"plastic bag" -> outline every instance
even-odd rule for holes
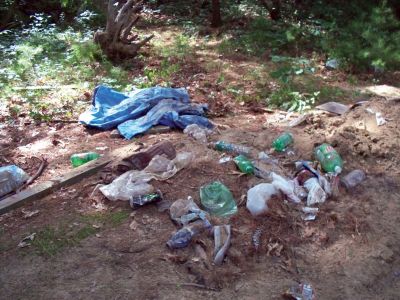
[[[0,197],[9,193],[15,190],[28,180],[29,177],[22,169],[15,165],[9,165],[11,166],[0,167]]]
[[[204,144],[207,143],[207,137],[212,131],[202,127],[196,124],[191,124],[185,128],[183,132],[189,136],[193,137],[196,140]]]
[[[188,166],[192,160],[193,156],[190,152],[184,152],[178,154],[174,160],[170,160],[164,156],[156,155],[145,169],[141,171],[134,170],[126,172],[117,178],[111,183],[107,185],[104,185],[98,189],[111,201],[122,200],[129,200],[133,197],[154,192],[154,188],[150,189],[152,186],[146,183],[153,179],[161,180],[165,180],[173,176],[183,168]]]
[[[307,205],[307,206],[311,206],[317,203],[322,203],[326,201],[327,194],[325,192],[322,187],[321,187],[317,178],[314,177],[309,179],[304,183],[304,187],[308,190]]]
[[[196,203],[194,202],[192,197],[189,196],[187,199],[180,199],[174,202],[169,209],[171,219],[180,224],[181,225],[186,225],[190,222],[199,219],[206,219],[206,213],[198,207]]]
[[[272,180],[273,178],[272,185],[273,185],[284,194],[292,201],[296,203],[300,203],[301,201],[299,197],[295,194],[295,184],[292,180],[288,180],[281,176],[274,173],[272,173]]]
[[[201,203],[209,213],[222,217],[229,216],[237,212],[237,206],[232,194],[228,188],[219,181],[214,182],[200,188],[200,193]]]
[[[273,184],[267,183],[259,184],[248,190],[247,195],[247,201],[246,206],[247,208],[253,216],[258,216],[268,212],[268,202],[274,195],[278,195],[280,193]]]

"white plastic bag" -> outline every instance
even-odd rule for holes
[[[207,143],[207,136],[213,132],[196,124],[191,124],[186,127],[183,132],[189,136],[193,137],[196,140],[204,144]]]
[[[280,194],[279,193],[275,186],[269,183],[261,183],[248,190],[247,195],[247,201],[246,206],[247,208],[253,216],[258,216],[267,212],[268,210],[268,202],[272,196]]]
[[[301,202],[300,198],[295,194],[295,184],[292,180],[288,180],[281,176],[276,174],[277,173],[272,173],[272,185],[274,185],[276,189],[280,190],[280,191],[288,197],[292,202],[299,203]]]

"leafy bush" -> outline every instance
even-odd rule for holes
[[[376,70],[393,69],[400,67],[400,22],[395,16],[392,10],[384,2],[381,6],[375,7],[370,11],[362,11],[358,13],[357,17],[347,23],[344,27],[332,26],[323,42],[324,49],[333,57],[338,58],[344,63],[356,70],[364,70],[372,68]]]

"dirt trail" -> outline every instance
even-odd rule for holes
[[[244,206],[240,206],[238,214],[227,220],[212,219],[217,223],[230,223],[233,228],[233,239],[230,251],[223,265],[219,267],[211,265],[213,248],[212,237],[200,236],[186,249],[171,251],[164,244],[177,228],[170,220],[167,212],[160,212],[151,204],[132,213],[126,202],[111,203],[99,197],[88,197],[100,179],[95,176],[0,217],[0,298],[5,299],[199,299],[280,299],[283,292],[291,285],[299,281],[311,282],[319,299],[397,299],[400,286],[400,231],[398,227],[400,212],[400,155],[398,148],[400,141],[400,103],[376,99],[354,109],[342,117],[314,112],[304,124],[289,130],[295,135],[294,155],[280,155],[278,171],[287,176],[294,175],[293,161],[299,158],[310,159],[315,144],[329,142],[338,149],[345,162],[344,174],[356,168],[366,170],[367,180],[349,193],[341,191],[340,196],[320,206],[321,212],[314,222],[304,222],[293,203],[282,202],[278,207],[280,211],[275,217],[254,220]],[[162,190],[167,200],[173,201],[191,195],[199,204],[199,187],[218,179],[229,187],[238,203],[249,188],[262,181],[252,176],[238,176],[234,163],[218,164],[220,154],[192,140],[179,132],[141,136],[136,142],[150,145],[160,140],[170,139],[179,151],[189,150],[197,155],[193,164],[165,182],[153,182],[154,186]],[[9,133],[19,128],[2,128],[0,134],[10,137],[8,154],[2,160],[20,164],[31,172],[35,167],[25,158],[42,152],[52,158],[49,168],[40,180],[45,180],[70,168],[67,158],[73,152],[107,146],[104,153],[129,142],[110,138],[108,132],[89,132],[80,125],[70,124],[49,131],[49,126],[33,127],[38,134],[19,139]],[[219,125],[219,134],[213,135],[212,140],[222,139],[254,147],[259,150],[268,150],[274,137],[286,128],[287,120],[272,122],[279,114],[242,114],[212,120]],[[37,244],[21,249],[17,248],[18,241],[32,232],[37,232]],[[262,228],[261,245],[258,251],[254,250],[251,237],[256,228]],[[374,117],[366,108],[381,112],[388,122],[384,125],[376,126]],[[196,252],[196,245],[203,245],[209,258],[204,262]],[[38,215],[24,219],[24,211],[40,210]],[[67,242],[83,232],[89,232],[75,243]],[[276,243],[280,250],[269,250]],[[199,286],[188,286],[183,283],[195,283]],[[106,216],[99,218],[99,210]]]

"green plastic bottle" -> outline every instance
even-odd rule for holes
[[[343,163],[342,159],[338,153],[331,145],[327,144],[323,144],[317,147],[316,146],[314,153],[316,158],[320,163],[322,167],[325,172],[337,174],[341,173],[343,167]]]
[[[81,153],[73,154],[70,159],[71,163],[73,167],[77,167],[82,165],[88,162],[96,159],[100,157],[100,156],[98,153],[94,152],[88,152],[84,153]]]
[[[234,162],[235,162],[240,171],[246,174],[253,174],[254,172],[254,167],[252,163],[248,158],[243,155],[240,155],[234,158]]]
[[[291,133],[287,132],[282,134],[273,141],[272,145],[275,151],[280,152],[284,151],[287,147],[288,146],[293,143],[293,136]]]
[[[247,155],[250,153],[251,149],[248,147],[240,145],[233,144],[223,141],[218,141],[214,143],[210,143],[210,146],[215,149],[219,151],[234,153],[238,154]]]

